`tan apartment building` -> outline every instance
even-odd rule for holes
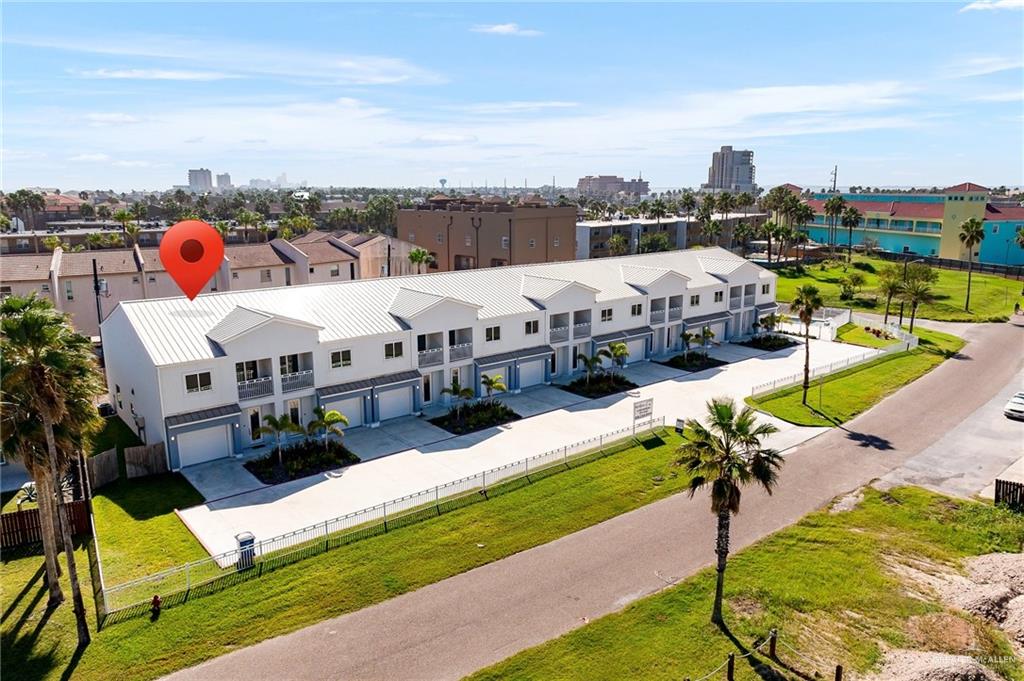
[[[613,235],[622,235],[629,247],[629,253],[638,253],[644,236],[656,233],[665,233],[673,249],[683,249],[698,245],[719,246],[732,249],[740,246],[735,242],[734,231],[740,223],[748,223],[757,228],[767,220],[768,215],[763,213],[732,213],[728,214],[714,213],[711,218],[721,226],[721,232],[716,243],[707,243],[702,233],[702,224],[692,215],[688,218],[684,216],[669,216],[660,220],[649,218],[631,218],[612,220],[584,220],[576,224],[577,259],[587,259],[614,255],[609,247],[609,241]]]
[[[416,208],[398,210],[398,236],[412,245],[428,250],[434,259],[430,271],[447,271],[574,260],[576,207],[551,207],[540,197],[529,197],[518,205],[512,205],[498,197],[476,197],[452,198],[439,193]]]

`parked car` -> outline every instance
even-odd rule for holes
[[[1013,395],[1004,407],[1004,415],[1009,418],[1017,420],[1024,420],[1024,392],[1018,392]]]

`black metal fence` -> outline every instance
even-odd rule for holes
[[[995,482],[995,489],[994,500],[996,505],[1004,505],[1010,509],[1017,512],[1024,512],[1024,483],[998,479]]]
[[[909,253],[899,253],[882,251],[871,254],[885,260],[899,262],[919,260],[930,266],[943,269],[962,271],[967,271],[969,267],[968,261],[930,256],[925,256]],[[980,273],[1006,277],[1017,280],[1024,280],[1024,266],[990,264],[974,262],[973,271]]]

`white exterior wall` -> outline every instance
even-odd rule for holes
[[[230,290],[246,290],[284,286],[289,282],[287,271],[294,266],[284,264],[273,266],[241,268],[232,269],[230,275],[231,279]],[[262,272],[270,269],[271,281],[265,282],[261,280]],[[290,279],[292,284],[298,283],[293,270]]]
[[[345,260],[332,263],[324,263],[309,265],[314,271],[310,274],[307,268],[307,281],[310,283],[320,283],[346,281],[359,278],[359,263],[355,260]],[[336,266],[339,268],[339,274],[336,278],[330,275],[331,269]]]
[[[134,405],[135,413],[145,418],[145,443],[150,444],[163,441],[164,437],[163,419],[169,412],[165,412],[162,407],[159,372],[152,362],[139,338],[120,307],[110,314],[105,321],[103,327],[106,362],[106,375],[110,400],[118,415],[134,432],[138,433],[131,410]],[[116,389],[120,386],[120,407]]]
[[[59,278],[59,290],[57,294],[61,300],[61,309],[70,314],[75,328],[81,333],[88,336],[99,336],[99,322],[97,318],[96,299],[92,275],[87,276],[64,276]],[[122,300],[134,300],[144,298],[141,273],[123,273],[107,274],[99,273],[99,278],[106,281],[107,295],[101,294],[99,298],[102,317],[105,319]],[[69,281],[72,287],[73,300],[67,300],[66,287]]]

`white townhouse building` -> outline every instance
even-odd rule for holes
[[[190,301],[182,297],[121,302],[102,324],[108,386],[117,413],[148,443],[165,442],[171,469],[243,453],[253,446],[267,444],[257,432],[265,414],[287,414],[299,424],[308,423],[317,404],[343,412],[353,427],[375,425],[446,401],[440,392],[454,380],[481,393],[481,375],[500,374],[513,392],[577,372],[577,354],[591,354],[615,341],[628,344],[630,363],[681,349],[681,332],[709,326],[719,341],[748,336],[756,318],[775,311],[776,275],[721,248],[711,248],[569,262],[517,266],[207,294]]]

